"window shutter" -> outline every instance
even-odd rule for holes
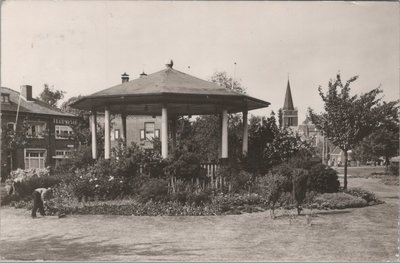
[[[144,129],[140,129],[140,140],[145,140],[145,130]]]

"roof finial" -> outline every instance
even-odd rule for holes
[[[173,64],[174,64],[172,59],[170,59],[170,62],[166,64],[166,67],[169,68],[173,68]]]

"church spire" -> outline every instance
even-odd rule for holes
[[[289,79],[288,78],[286,93],[283,108],[283,110],[294,110],[294,108],[292,96],[291,92]]]

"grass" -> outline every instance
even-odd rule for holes
[[[385,204],[354,209],[315,211],[311,224],[307,224],[306,216],[289,217],[284,210],[277,210],[277,220],[270,219],[268,211],[250,214],[224,216],[178,217],[143,217],[92,215],[71,216],[61,219],[54,217],[40,218],[33,220],[29,217],[29,211],[2,207],[0,226],[0,254],[3,260],[71,260],[156,261],[160,260],[177,261],[357,261],[394,261],[398,252],[397,234],[398,198],[397,187],[380,184],[378,179],[349,178],[349,187],[360,187],[376,193],[378,197],[384,200]]]
[[[385,170],[385,166],[364,166],[360,167],[348,167],[348,175],[350,175],[352,177],[358,177],[367,178],[374,175],[382,175],[386,174]],[[344,172],[344,168],[342,167],[332,167],[341,174],[345,173]]]
[[[386,185],[394,185],[398,186],[399,184],[399,177],[397,176],[392,176],[387,174],[385,168],[386,170],[385,166],[365,166],[361,167],[348,167],[348,176],[354,178],[376,178],[380,179],[380,182]],[[335,167],[334,169],[340,173],[338,174],[343,174],[344,172],[344,168],[342,167]]]

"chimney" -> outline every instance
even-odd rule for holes
[[[27,101],[31,101],[33,100],[32,95],[32,86],[28,85],[22,85],[21,88],[21,94]]]
[[[169,62],[169,63],[166,64],[167,69],[168,68],[171,68],[172,69],[174,64],[172,58]]]
[[[124,74],[121,75],[122,83],[128,82],[129,80],[129,76],[125,71]]]
[[[146,77],[147,75],[144,71],[140,74],[140,78]]]

